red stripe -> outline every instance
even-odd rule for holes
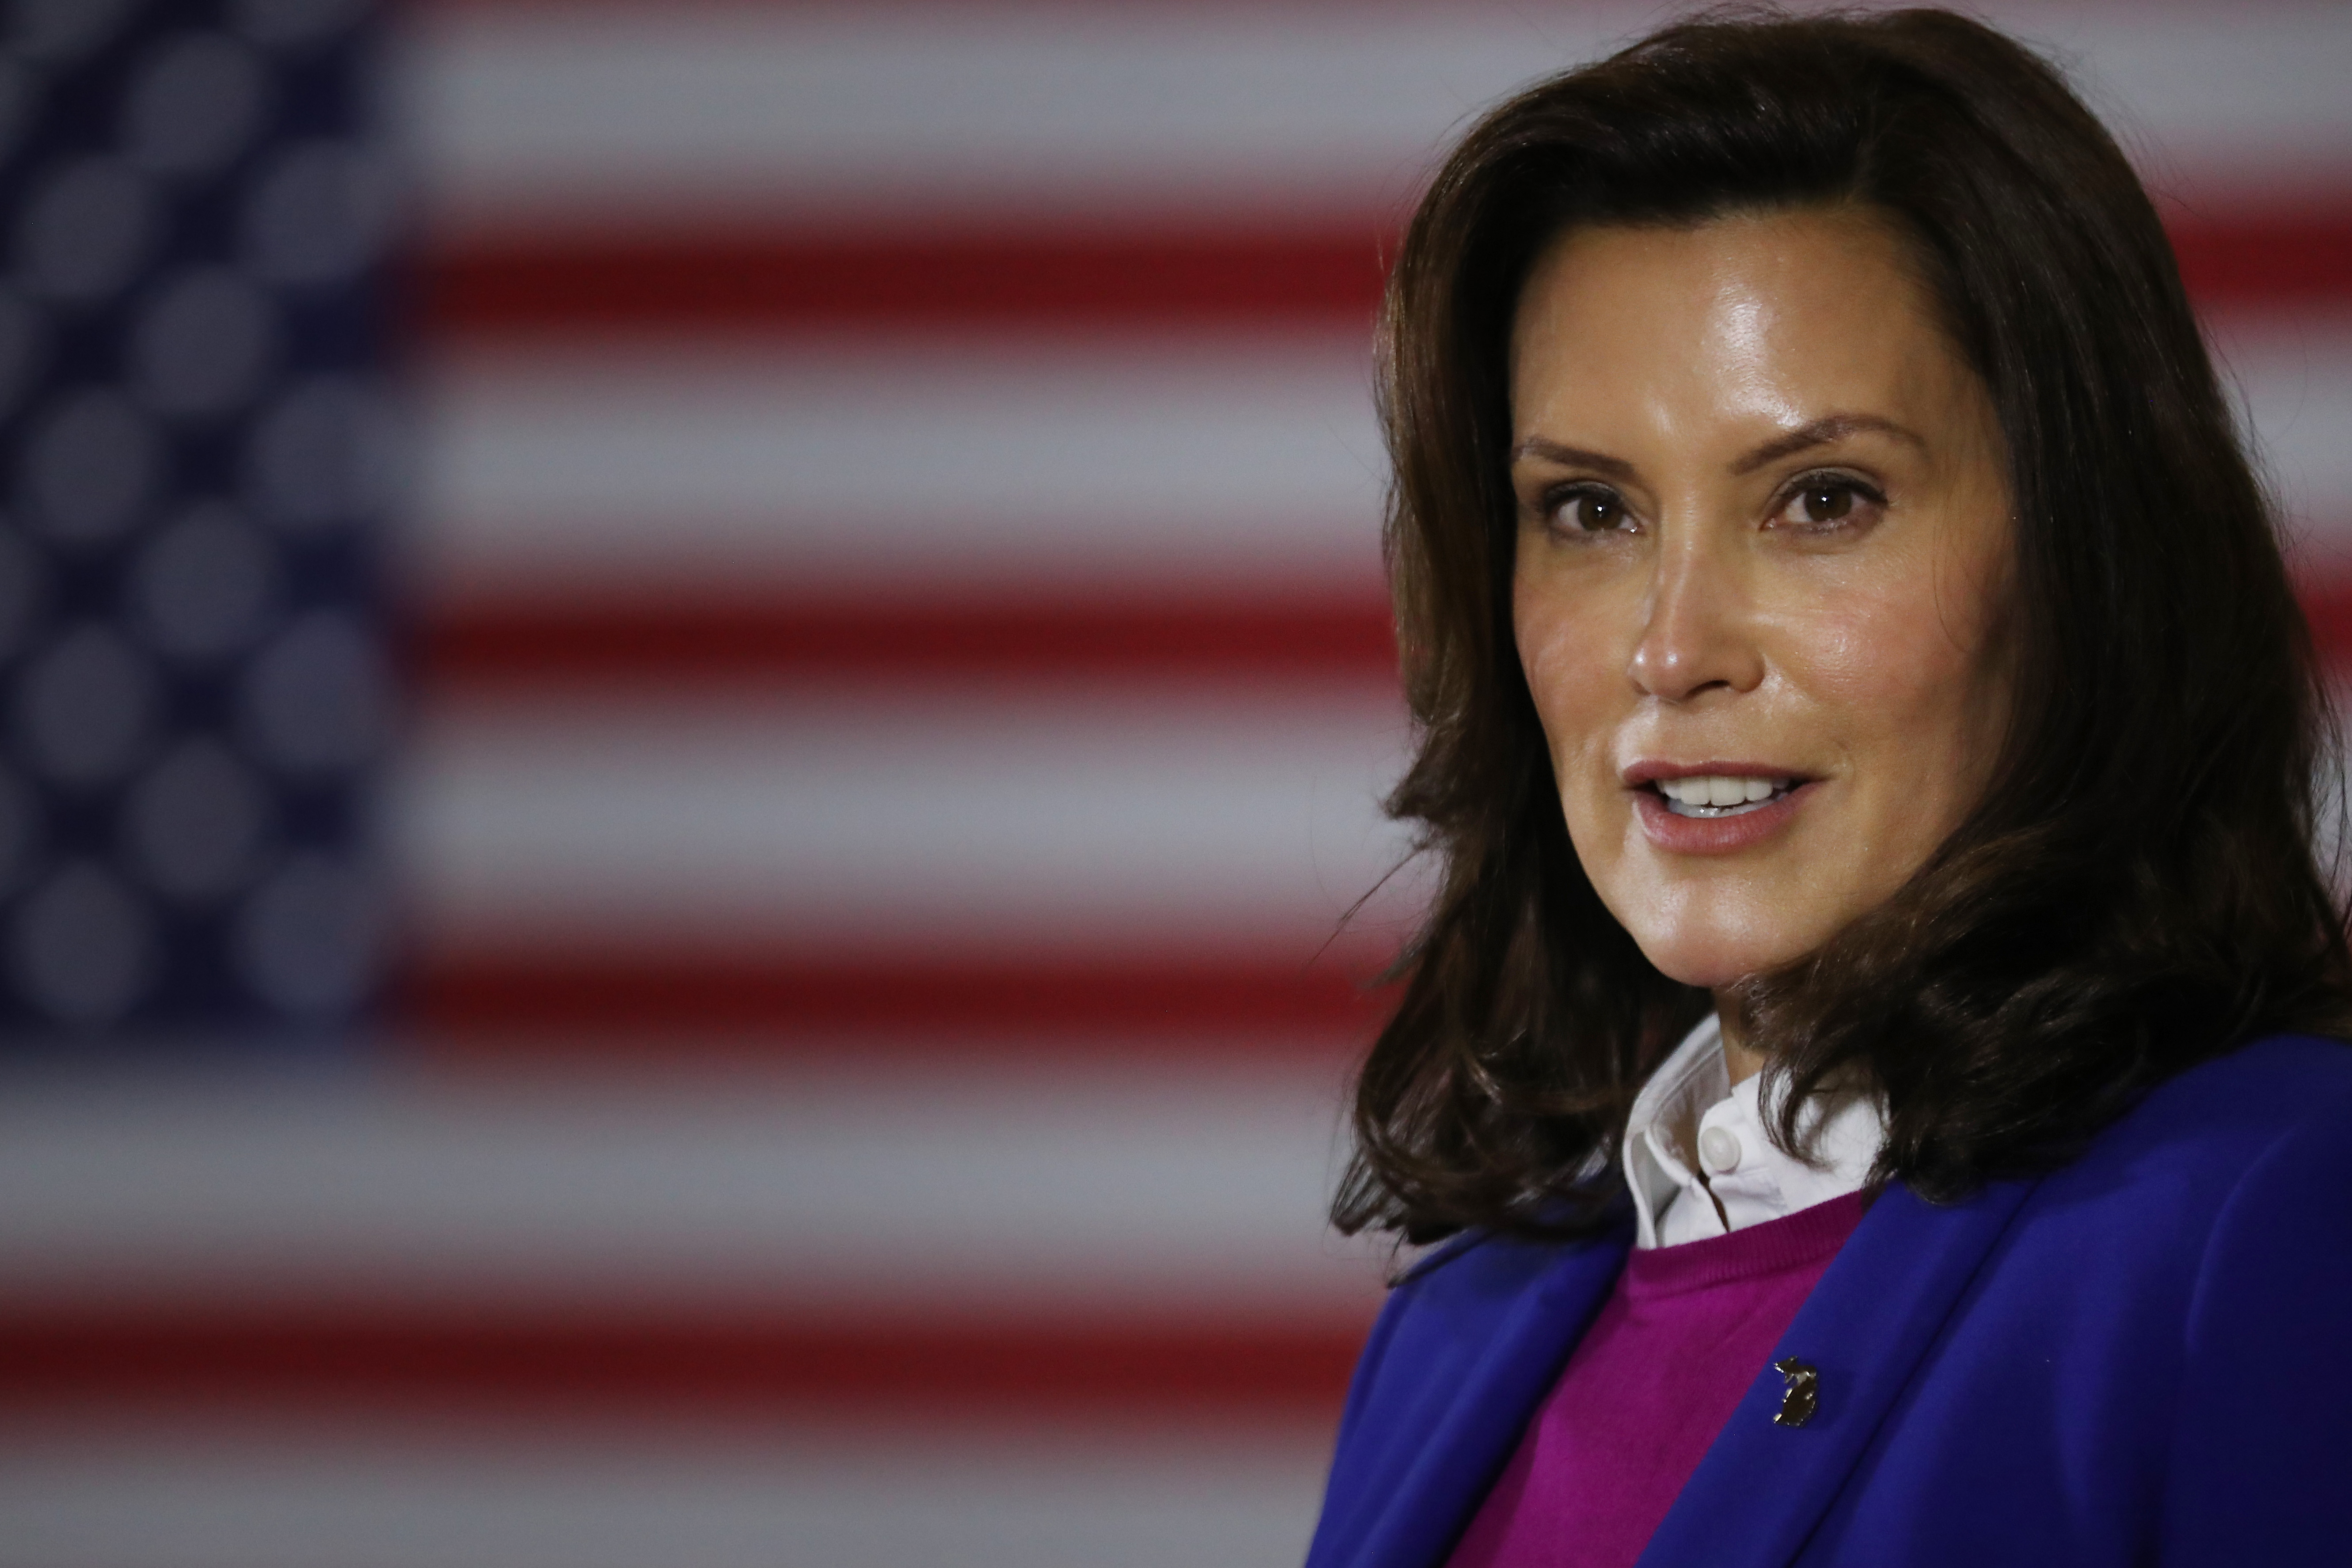
[[[786,678],[973,676],[1004,679],[1078,673],[1130,676],[1344,676],[1393,681],[1395,657],[1389,611],[1380,597],[1346,595],[1186,600],[1110,594],[1059,602],[1030,597],[876,601],[740,596],[721,589],[706,595],[588,595],[542,600],[472,598],[427,611],[419,629],[423,675],[434,687],[467,689],[553,679],[616,686]]]
[[[2315,205],[2271,211],[2212,212],[2198,215],[2174,214],[2169,228],[2186,285],[2200,307],[2288,307],[2341,303],[2352,300],[2352,206]]]
[[[1386,222],[1369,218],[1354,224],[1308,226],[932,230],[854,234],[791,231],[591,233],[454,243],[430,257],[419,280],[418,310],[431,334],[457,338],[604,329],[701,331],[739,328],[982,325],[1015,329],[1048,326],[1304,325],[1360,330],[1372,318],[1396,231]],[[2172,232],[2189,289],[2206,306],[2294,306],[2352,299],[2352,206],[2317,205],[2176,214]]]
[[[582,1037],[627,1040],[630,1050],[668,1050],[683,1036],[738,1037],[738,1048],[766,1052],[849,1038],[862,1050],[877,1038],[949,1039],[970,1050],[1096,1048],[1103,1040],[1234,1040],[1235,1048],[1260,1052],[1269,1037],[1318,1057],[1361,1047],[1383,1017],[1384,999],[1364,988],[1372,969],[1353,942],[1348,952],[1249,961],[1043,958],[1022,961],[814,960],[788,953],[698,952],[665,953],[651,943],[595,950],[499,952],[478,948],[426,956],[412,972],[397,1014],[431,1043],[420,1048],[459,1057],[593,1049]]]
[[[1328,228],[1035,232],[1030,230],[864,235],[770,233],[583,236],[538,242],[491,242],[446,250],[432,258],[422,278],[420,311],[429,332],[450,337],[603,328],[703,330],[757,325],[800,327],[984,325],[1016,328],[1065,325],[1320,324],[1361,330],[1369,324],[1384,279],[1382,226]]]
[[[2298,583],[2298,595],[2322,664],[2339,672],[2352,667],[2352,575],[2313,576]]]
[[[320,1407],[335,1411],[560,1410],[763,1415],[810,1411],[876,1416],[1012,1418],[1336,1417],[1370,1314],[1224,1324],[1195,1319],[1133,1324],[1075,1318],[1061,1321],[959,1324],[873,1317],[803,1320],[777,1311],[721,1316],[628,1317],[590,1307],[573,1314],[517,1316],[496,1310],[185,1310],[100,1308],[0,1313],[0,1410],[87,1405]]]
[[[470,596],[425,610],[416,626],[420,674],[429,689],[445,692],[583,684],[609,693],[632,688],[862,679],[971,678],[1003,680],[1066,676],[1360,679],[1392,686],[1397,662],[1389,608],[1378,597],[1340,593],[1255,598],[1236,595],[1184,599],[1109,595],[1083,600],[863,600],[745,596],[719,586],[705,594],[672,590],[633,599],[605,591],[553,598]],[[2352,665],[2352,574],[2312,574],[2300,588],[2322,658],[2332,666]]]

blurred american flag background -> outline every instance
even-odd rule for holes
[[[1375,805],[1406,746],[1381,584],[1368,335],[1386,248],[1446,135],[1511,87],[1623,40],[1667,13],[1635,5],[845,4],[631,0],[17,0],[0,84],[0,1563],[52,1567],[1288,1563],[1303,1550],[1349,1365],[1378,1300],[1382,1255],[1324,1232],[1348,1065],[1378,1018],[1377,973],[1424,888]],[[2352,643],[2352,7],[2112,3],[2000,12],[2071,64],[2149,174],[2298,537],[2298,566],[2331,661]]]

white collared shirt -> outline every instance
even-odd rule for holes
[[[1652,1075],[1636,1098],[1628,1126],[1622,1160],[1637,1220],[1636,1247],[1649,1248],[1720,1236],[1851,1194],[1864,1187],[1884,1139],[1883,1121],[1874,1098],[1863,1093],[1835,1097],[1800,1121],[1823,1167],[1817,1169],[1780,1151],[1768,1138],[1759,1098],[1764,1075],[1753,1074],[1735,1088],[1729,1083],[1718,1020],[1711,1013]]]

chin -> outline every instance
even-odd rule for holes
[[[1677,983],[1713,991],[1798,960],[1813,945],[1787,931],[1759,932],[1753,920],[1683,919],[1666,922],[1626,922],[1640,949],[1656,969]]]
[[[1727,954],[1723,949],[1676,941],[1659,942],[1636,939],[1654,966],[1674,982],[1715,992],[1770,965],[1767,963],[1748,961],[1738,954]]]
[[[1690,863],[1652,853],[1636,842],[1623,853],[1585,857],[1583,866],[1602,902],[1657,971],[1681,984],[1713,991],[1798,961],[1833,935],[1854,900],[1831,893],[1851,872],[1836,859],[1791,854],[1785,847],[1768,858],[1745,858],[1745,864]],[[1612,822],[1584,838],[1613,848],[1637,835]],[[1570,842],[1579,842],[1577,819],[1570,817]]]

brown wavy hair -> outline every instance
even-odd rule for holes
[[[1576,858],[1508,620],[1516,510],[1507,478],[1507,343],[1521,283],[1539,249],[1575,225],[1692,225],[1728,214],[1824,204],[1858,205],[1905,235],[1952,338],[1988,388],[2006,440],[2017,540],[2009,621],[2017,695],[2003,751],[1975,810],[1896,894],[1791,967],[1742,983],[1742,1022],[1782,1089],[1775,1140],[1795,1151],[1802,1101],[1829,1082],[1865,1081],[1883,1097],[1889,1133],[1878,1171],[1937,1201],[2063,1161],[2160,1079],[2273,1029],[2346,1034],[2352,1001],[2343,914],[2314,853],[2314,829],[2335,755],[2328,711],[2269,504],[2247,461],[2155,208],[2112,138],[2051,66],[2000,32],[1941,10],[1866,15],[1707,14],[1524,91],[1479,121],[1444,164],[1407,230],[1388,286],[1380,347],[1380,402],[1394,469],[1386,538],[1417,757],[1387,805],[1444,868],[1430,914],[1398,965],[1402,1000],[1360,1070],[1353,1111],[1358,1152],[1333,1208],[1337,1224],[1423,1241],[1463,1228],[1569,1235],[1604,1222],[1622,1190],[1614,1161],[1634,1091],[1711,1000],[1660,974],[1601,904]]]

